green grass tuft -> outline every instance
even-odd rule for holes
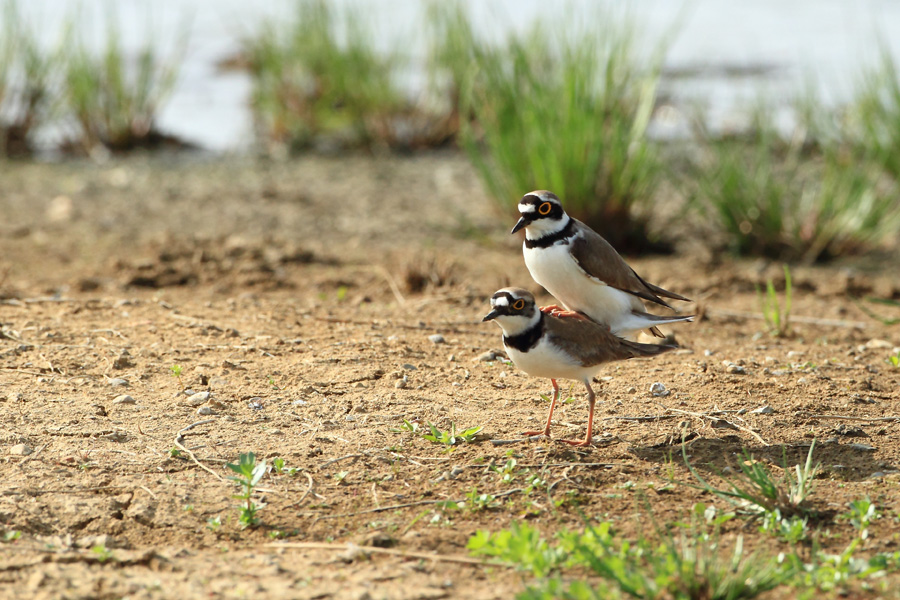
[[[135,59],[129,57],[123,45],[116,12],[105,15],[105,40],[100,53],[95,52],[82,33],[72,33],[68,42],[69,48],[65,68],[65,97],[66,109],[78,125],[79,131],[75,145],[90,153],[101,147],[114,151],[126,151],[139,147],[156,145],[167,139],[156,129],[156,119],[161,108],[169,97],[177,80],[180,64],[187,46],[188,28],[184,27],[177,37],[173,50],[164,58],[157,49],[159,35],[149,31]]]
[[[432,53],[436,68],[441,68],[451,91],[460,95],[461,142],[489,192],[499,206],[512,212],[521,195],[535,189],[551,189],[563,199],[567,212],[594,227],[617,247],[646,246],[645,222],[636,210],[650,198],[659,179],[660,167],[656,149],[647,136],[647,128],[656,99],[661,52],[642,62],[635,49],[637,34],[632,22],[603,13],[593,21],[606,24],[585,32],[537,24],[525,34],[511,35],[502,45],[492,47],[474,36],[472,25],[458,9],[435,12],[433,27],[445,36]]]

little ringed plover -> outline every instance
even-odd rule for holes
[[[526,233],[523,248],[525,263],[534,280],[543,287],[565,307],[567,312],[554,305],[540,309],[562,316],[584,315],[595,321],[609,326],[613,334],[631,339],[645,328],[658,337],[664,337],[656,326],[675,322],[692,320],[692,316],[656,316],[645,311],[644,300],[669,308],[671,307],[663,298],[690,301],[685,297],[646,282],[630,267],[606,240],[582,222],[566,214],[558,197],[550,191],[538,190],[526,194],[518,204],[520,218],[510,233],[515,233],[524,228]]]
[[[545,428],[539,431],[526,431],[526,435],[550,435],[551,420],[559,395],[558,379],[570,379],[583,382],[588,393],[589,411],[586,437],[582,440],[561,440],[575,446],[587,446],[591,444],[595,397],[590,381],[604,363],[632,358],[658,355],[676,347],[633,342],[614,335],[605,325],[588,320],[559,317],[542,312],[536,305],[533,295],[522,288],[503,288],[491,297],[491,310],[482,321],[496,321],[503,331],[503,343],[508,356],[519,369],[533,376],[550,378],[554,392]]]

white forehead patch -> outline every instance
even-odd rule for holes
[[[533,212],[537,209],[534,204],[523,204],[518,204],[518,209],[520,213],[529,213]]]
[[[491,302],[493,306],[507,306],[509,305],[508,298],[505,296],[499,296],[501,297],[493,298]]]

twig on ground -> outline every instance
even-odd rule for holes
[[[442,504],[448,502],[464,502],[465,498],[458,500],[428,500],[380,507],[347,513],[328,515],[320,515],[316,517],[319,519],[328,519],[349,517],[364,514],[374,513],[405,508],[424,505]],[[523,488],[517,488],[505,491],[494,495],[497,498],[523,491]]]
[[[195,464],[215,477],[222,483],[227,483],[226,480],[214,471],[200,462],[194,453],[183,445],[183,438],[182,434],[196,426],[208,423],[215,421],[215,419],[208,419],[196,422],[178,431],[174,439],[174,443],[179,449],[187,454]]]
[[[863,422],[900,422],[900,416],[874,417],[859,417],[839,415],[824,415],[815,414],[811,415],[806,415],[807,418],[833,420],[843,420]]]
[[[355,544],[350,544],[306,542],[281,542],[264,544],[264,547],[277,548],[342,551],[352,554],[356,552],[382,554],[408,558],[484,566],[495,566],[512,568],[515,566],[504,562],[490,561],[461,556],[431,554],[419,552],[414,552],[370,546],[359,546]]]
[[[748,428],[720,418],[706,414],[665,407],[660,405],[663,409],[680,414],[683,414],[713,421],[723,421],[733,428],[746,432],[756,438],[759,442],[765,446],[771,446],[760,435]]]
[[[366,455],[359,453],[351,454],[340,457],[327,461],[318,467],[320,469],[324,468],[334,463],[340,462],[344,460],[354,458],[352,459],[360,458]]]
[[[490,443],[496,446],[508,445],[515,444],[528,441],[536,441],[545,438],[551,440],[542,434],[530,436],[522,438],[505,440],[490,440]]]

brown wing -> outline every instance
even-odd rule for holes
[[[640,277],[634,271],[605,239],[581,222],[576,220],[576,225],[580,235],[571,243],[570,252],[573,258],[586,275],[603,282],[612,287],[654,303],[671,308],[660,296],[682,300],[688,300],[681,296],[647,283]]]
[[[653,356],[675,348],[677,346],[664,346],[653,344],[644,344],[625,340],[613,334],[607,326],[591,321],[568,317],[556,317],[545,315],[544,320],[545,326],[544,333],[558,346],[572,356],[580,356],[582,366],[592,366],[614,361],[643,356]]]

